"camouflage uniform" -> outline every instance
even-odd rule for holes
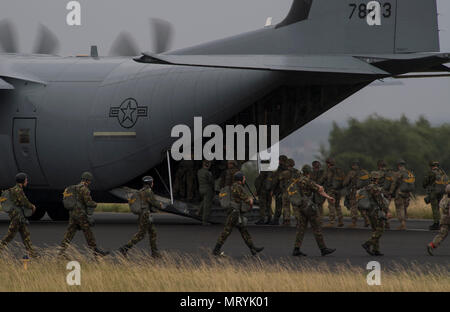
[[[432,245],[433,243],[433,248],[436,248],[440,246],[440,245],[445,239],[448,235],[450,224],[450,199],[448,194],[446,194],[440,202],[441,216],[442,214],[440,221],[440,228],[439,233],[433,240]]]
[[[289,195],[287,189],[293,177],[293,171],[289,168],[287,168],[281,172],[279,176],[279,185],[282,193],[281,194],[282,204],[283,220],[283,224],[286,225],[290,224],[291,212],[291,204],[289,199]]]
[[[199,192],[201,196],[202,200],[200,204],[198,215],[202,217],[203,222],[205,225],[208,221],[210,215],[214,197],[214,188],[215,182],[212,174],[208,168],[202,167],[197,174],[199,186]]]
[[[175,175],[173,192],[175,196],[179,196],[184,199],[185,197],[188,201],[192,201],[194,197],[195,174],[194,169],[194,160],[181,160],[178,167]]]
[[[441,192],[435,188],[440,183],[444,188],[445,186],[444,184],[445,182],[438,178],[441,177],[446,176],[445,172],[439,167],[433,167],[430,171],[425,177],[423,182],[423,186],[427,191],[431,206],[433,214],[434,225],[439,225],[440,219],[439,204],[444,195],[443,188]]]
[[[89,217],[93,212],[97,206],[97,203],[92,200],[88,186],[82,182],[77,185],[78,194],[78,199],[82,205],[75,208],[69,212],[70,216],[69,220],[69,224],[63,239],[61,246],[60,255],[64,254],[65,251],[73,239],[77,231],[79,230],[83,231],[85,238],[90,249],[95,250],[97,247],[95,238],[90,226]]]
[[[342,184],[344,177],[343,171],[339,168],[334,166],[330,168],[327,168],[325,172],[325,189],[328,194],[335,199],[335,202],[333,203],[328,200],[329,214],[329,224],[330,226],[334,225],[337,214],[338,220],[338,226],[343,226],[343,217],[341,208],[340,204],[341,196],[340,190],[341,191],[339,184]]]
[[[363,188],[365,189],[371,198],[371,201],[374,205],[368,212],[370,223],[372,230],[372,234],[370,239],[364,244],[366,249],[370,251],[370,247],[372,247],[371,253],[375,255],[381,255],[379,252],[379,241],[384,231],[385,225],[386,215],[389,211],[389,208],[386,204],[385,200],[383,196],[383,190],[378,184],[372,183]]]
[[[272,215],[272,211],[271,207],[272,203],[272,198],[270,194],[271,178],[272,173],[265,171],[261,171],[255,181],[255,186],[258,198],[260,210],[260,220],[270,222]]]
[[[227,218],[225,223],[225,227],[218,240],[217,243],[218,246],[222,246],[231,233],[234,227],[237,227],[245,243],[251,250],[254,249],[254,244],[241,215],[243,213],[236,208],[233,208],[229,210]],[[232,202],[239,205],[242,203],[246,202],[246,203],[250,202],[251,197],[248,196],[245,191],[243,186],[237,182],[234,182],[231,188],[232,196]]]
[[[322,250],[326,247],[323,236],[321,228],[320,216],[318,210],[315,215],[307,215],[304,211],[304,206],[293,205],[294,212],[297,222],[296,229],[297,229],[295,242],[294,247],[300,249],[302,244],[305,232],[307,228],[309,222],[311,225],[318,247]],[[319,187],[309,178],[305,177],[300,177],[295,184],[295,190],[301,194],[302,198],[310,198],[319,191]]]
[[[356,170],[352,168],[344,179],[343,186],[348,188],[346,198],[348,201],[348,207],[350,210],[352,221],[352,226],[356,226],[358,218],[358,205],[356,197],[357,192],[360,187],[359,184],[362,178],[369,181],[369,173],[365,170],[360,168],[356,169]],[[363,217],[366,227],[369,226],[369,218],[366,212],[360,209],[361,216]]]
[[[379,185],[383,190],[383,194],[385,198],[388,202],[388,209],[389,207],[391,202],[390,193],[390,188],[393,180],[392,175],[392,170],[387,169],[384,164],[384,161],[381,166],[380,164],[378,167],[378,172],[380,175],[380,180]],[[390,229],[390,225],[389,220],[385,220],[385,227],[386,229]]]
[[[400,185],[404,176],[409,174],[406,169],[401,169],[393,174],[393,179],[389,193],[394,196],[394,202],[396,209],[397,218],[401,224],[399,229],[406,229],[406,221],[407,209],[410,203],[410,192],[400,192]]]
[[[14,238],[18,231],[22,239],[24,245],[30,257],[34,257],[37,256],[33,248],[30,237],[30,233],[27,227],[27,221],[24,216],[22,212],[15,209],[9,213],[10,223],[7,234],[0,243],[0,250],[4,249]],[[10,194],[15,206],[20,208],[32,210],[34,206],[30,203],[25,194],[21,185],[17,184],[14,187],[10,189]]]
[[[157,238],[156,229],[151,219],[150,212],[154,212],[152,208],[160,208],[160,202],[157,201],[151,188],[149,185],[145,185],[140,191],[140,195],[144,204],[142,211],[138,218],[138,231],[125,246],[126,249],[129,249],[145,238],[146,233],[149,233],[150,247],[151,247],[152,255],[158,255],[158,251],[156,243]]]
[[[313,166],[313,171],[312,171],[310,179],[319,185],[324,185],[325,179],[325,174],[324,170],[319,167],[317,167],[317,168]],[[324,216],[323,215],[323,205],[326,199],[324,197],[320,196],[315,196],[315,202],[318,206],[320,217]]]
[[[281,215],[283,206],[281,205],[283,204],[282,197],[283,192],[280,184],[281,180],[281,173],[287,168],[285,163],[287,160],[286,156],[282,155],[281,157],[280,155],[279,165],[278,169],[274,172],[273,171],[272,180],[271,193],[273,194],[275,201],[275,210],[273,219],[271,223],[271,224],[275,225],[279,225],[279,219]]]

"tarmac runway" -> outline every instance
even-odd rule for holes
[[[266,247],[260,255],[260,260],[268,262],[290,261],[299,262],[306,262],[313,265],[325,263],[333,267],[337,265],[344,264],[361,267],[365,267],[369,261],[374,260],[378,261],[386,268],[394,269],[398,266],[406,267],[417,265],[424,269],[432,270],[435,265],[444,265],[450,272],[450,239],[444,242],[442,246],[436,251],[434,257],[429,256],[426,251],[426,246],[437,233],[427,229],[431,222],[427,220],[412,220],[407,222],[408,230],[404,231],[395,230],[398,224],[394,219],[391,223],[392,230],[386,231],[381,240],[381,251],[386,255],[382,257],[371,257],[362,249],[361,245],[370,235],[370,230],[361,226],[355,229],[343,228],[327,228],[323,230],[326,243],[328,247],[338,249],[333,255],[321,257],[310,228],[306,233],[302,249],[309,257],[296,258],[291,256],[295,235],[295,227],[277,226],[263,226],[249,225],[249,231],[256,245]],[[154,216],[158,237],[158,245],[161,251],[186,253],[196,257],[208,257],[224,225],[202,226],[199,222],[182,217],[171,215],[159,214]],[[99,246],[104,249],[114,251],[129,240],[137,230],[136,216],[129,214],[99,213],[95,215],[96,224],[93,229]],[[45,218],[40,221],[31,223],[29,227],[33,244],[41,248],[50,248],[58,245],[61,241],[67,226],[67,222],[55,222]],[[228,239],[223,249],[227,255],[238,261],[249,257],[249,252],[236,228]],[[6,214],[0,212],[0,236],[6,235],[8,226],[8,218]],[[77,247],[84,248],[85,244],[82,232],[78,232],[73,242]],[[149,241],[147,237],[136,246],[142,249],[149,249]],[[21,243],[20,235],[17,235],[14,243]],[[347,218],[346,225],[351,222]]]

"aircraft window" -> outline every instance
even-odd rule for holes
[[[19,129],[19,143],[22,144],[29,144],[30,142],[30,129]]]

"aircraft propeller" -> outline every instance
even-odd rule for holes
[[[155,18],[150,18],[150,29],[153,36],[153,52],[158,54],[169,50],[172,41],[173,33],[173,29],[172,25],[168,22],[164,20]],[[115,40],[112,45],[108,56],[138,56],[141,52],[136,41],[130,33],[126,32],[121,32]]]
[[[44,25],[40,24],[39,26],[37,38],[33,48],[33,54],[56,54],[59,50],[59,41],[55,35]],[[18,38],[16,29],[12,23],[6,19],[1,21],[0,22],[0,48],[6,53],[19,53],[19,50],[17,42],[17,38]]]

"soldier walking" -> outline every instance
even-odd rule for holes
[[[367,227],[369,226],[369,219],[365,211],[359,211],[357,202],[356,198],[356,194],[358,190],[368,184],[369,180],[369,174],[366,170],[362,169],[359,160],[354,160],[351,165],[351,169],[348,173],[344,180],[343,185],[345,187],[347,187],[346,204],[350,210],[352,222],[349,226],[351,228],[355,228],[357,224],[358,216],[358,211],[360,212],[364,220],[364,226]]]
[[[149,234],[149,238],[152,257],[157,258],[161,257],[156,244],[157,238],[156,229],[153,223],[153,220],[150,213],[155,212],[154,209],[162,208],[162,203],[156,200],[154,194],[152,190],[154,183],[153,177],[149,176],[146,176],[142,179],[143,183],[143,188],[139,191],[139,195],[141,199],[142,205],[142,210],[138,217],[138,231],[131,239],[127,244],[119,248],[119,252],[126,257],[129,250],[139,242],[144,239],[147,233]]]
[[[324,171],[320,162],[318,161],[313,161],[312,163],[312,167],[311,180],[318,185],[324,186],[325,178]],[[318,206],[320,217],[321,219],[323,216],[323,205],[326,199],[325,197],[321,196],[316,196],[316,198],[315,202]]]
[[[331,249],[326,247],[322,233],[319,211],[313,201],[314,192],[326,198],[332,202],[334,202],[334,198],[325,193],[324,189],[311,180],[312,169],[309,165],[305,165],[302,169],[303,176],[297,177],[289,187],[290,196],[299,196],[297,201],[292,201],[297,222],[296,228],[297,230],[293,253],[293,256],[307,256],[301,250],[301,248],[305,232],[309,222],[311,225],[314,236],[323,257],[336,251],[336,249]]]
[[[431,230],[439,230],[440,226],[440,219],[439,204],[445,193],[445,188],[448,183],[448,179],[447,175],[441,167],[440,169],[440,164],[437,160],[430,163],[430,170],[424,179],[423,184],[424,189],[426,189],[427,193],[427,197],[425,198],[426,204],[430,203],[431,205],[433,216],[433,224],[428,228]]]
[[[378,172],[380,175],[380,180],[379,185],[383,190],[383,194],[388,203],[388,209],[390,206],[391,201],[389,192],[393,179],[392,174],[392,170],[388,169],[386,164],[384,160],[378,160],[377,163]],[[385,219],[385,229],[390,229],[390,224],[389,219]]]
[[[384,256],[380,251],[379,241],[384,231],[385,225],[385,221],[391,217],[389,210],[388,203],[383,194],[383,188],[381,187],[382,177],[382,173],[375,171],[370,174],[370,184],[364,187],[361,191],[365,193],[369,204],[369,208],[367,212],[372,230],[371,238],[362,245],[362,246],[370,256]]]
[[[289,226],[291,222],[291,203],[289,199],[289,195],[287,189],[296,172],[294,167],[295,163],[292,159],[288,159],[285,168],[281,172],[279,176],[279,186],[281,190],[282,207],[283,217],[283,225]]]
[[[75,208],[69,211],[70,218],[69,219],[69,224],[61,244],[61,248],[59,254],[60,257],[65,257],[65,252],[69,244],[70,244],[78,230],[83,231],[86,240],[89,247],[94,253],[95,256],[105,256],[110,253],[103,251],[97,247],[96,241],[93,233],[91,229],[93,222],[92,216],[94,211],[98,204],[92,200],[89,187],[93,179],[93,175],[89,172],[84,172],[81,177],[81,181],[76,188],[77,192],[76,197],[78,204]]]
[[[275,209],[274,216],[270,224],[273,225],[279,225],[279,219],[281,215],[283,206],[282,205],[282,189],[280,184],[281,180],[281,172],[286,170],[288,158],[284,154],[279,157],[279,165],[277,171],[273,172],[272,179],[271,194],[275,200]]]
[[[248,195],[246,193],[244,189],[245,181],[245,175],[241,172],[237,172],[234,176],[234,182],[231,188],[231,207],[228,212],[224,230],[221,234],[213,251],[213,255],[219,256],[223,255],[221,248],[231,233],[234,227],[237,227],[245,243],[248,247],[253,255],[255,255],[263,250],[265,247],[255,247],[246,225],[247,221],[243,214],[244,214],[252,209],[253,199]]]
[[[445,194],[443,198],[440,202],[441,216],[439,233],[427,247],[427,251],[432,257],[434,249],[438,248],[448,235],[449,230],[450,226],[450,185],[446,185]]]
[[[334,201],[328,200],[329,214],[329,223],[325,226],[329,227],[333,227],[335,224],[336,214],[338,219],[338,227],[344,227],[342,211],[340,204],[342,184],[344,179],[344,173],[341,169],[336,166],[336,162],[333,158],[329,158],[326,160],[327,168],[325,174],[325,189],[327,194],[334,198]]]
[[[203,167],[198,171],[197,175],[199,186],[199,192],[201,197],[201,201],[198,213],[199,216],[202,217],[202,225],[209,225],[208,220],[210,215],[214,197],[215,191],[214,189],[215,183],[213,176],[210,170],[211,162],[207,160],[203,160]]]
[[[392,198],[393,196],[396,209],[397,218],[400,223],[399,230],[406,230],[406,221],[407,209],[410,203],[411,190],[414,186],[415,177],[406,169],[406,162],[403,160],[399,160],[397,164],[398,171],[394,173],[393,179],[389,193]]]
[[[28,222],[25,218],[23,210],[25,209],[32,210],[33,214],[37,208],[31,203],[30,203],[23,190],[28,184],[28,176],[24,173],[20,173],[16,175],[16,185],[12,188],[9,189],[10,198],[16,208],[7,214],[9,214],[10,222],[7,234],[0,243],[0,251],[4,249],[14,238],[18,231],[30,258],[34,258],[38,256],[32,245],[30,237],[30,233],[27,226]]]

